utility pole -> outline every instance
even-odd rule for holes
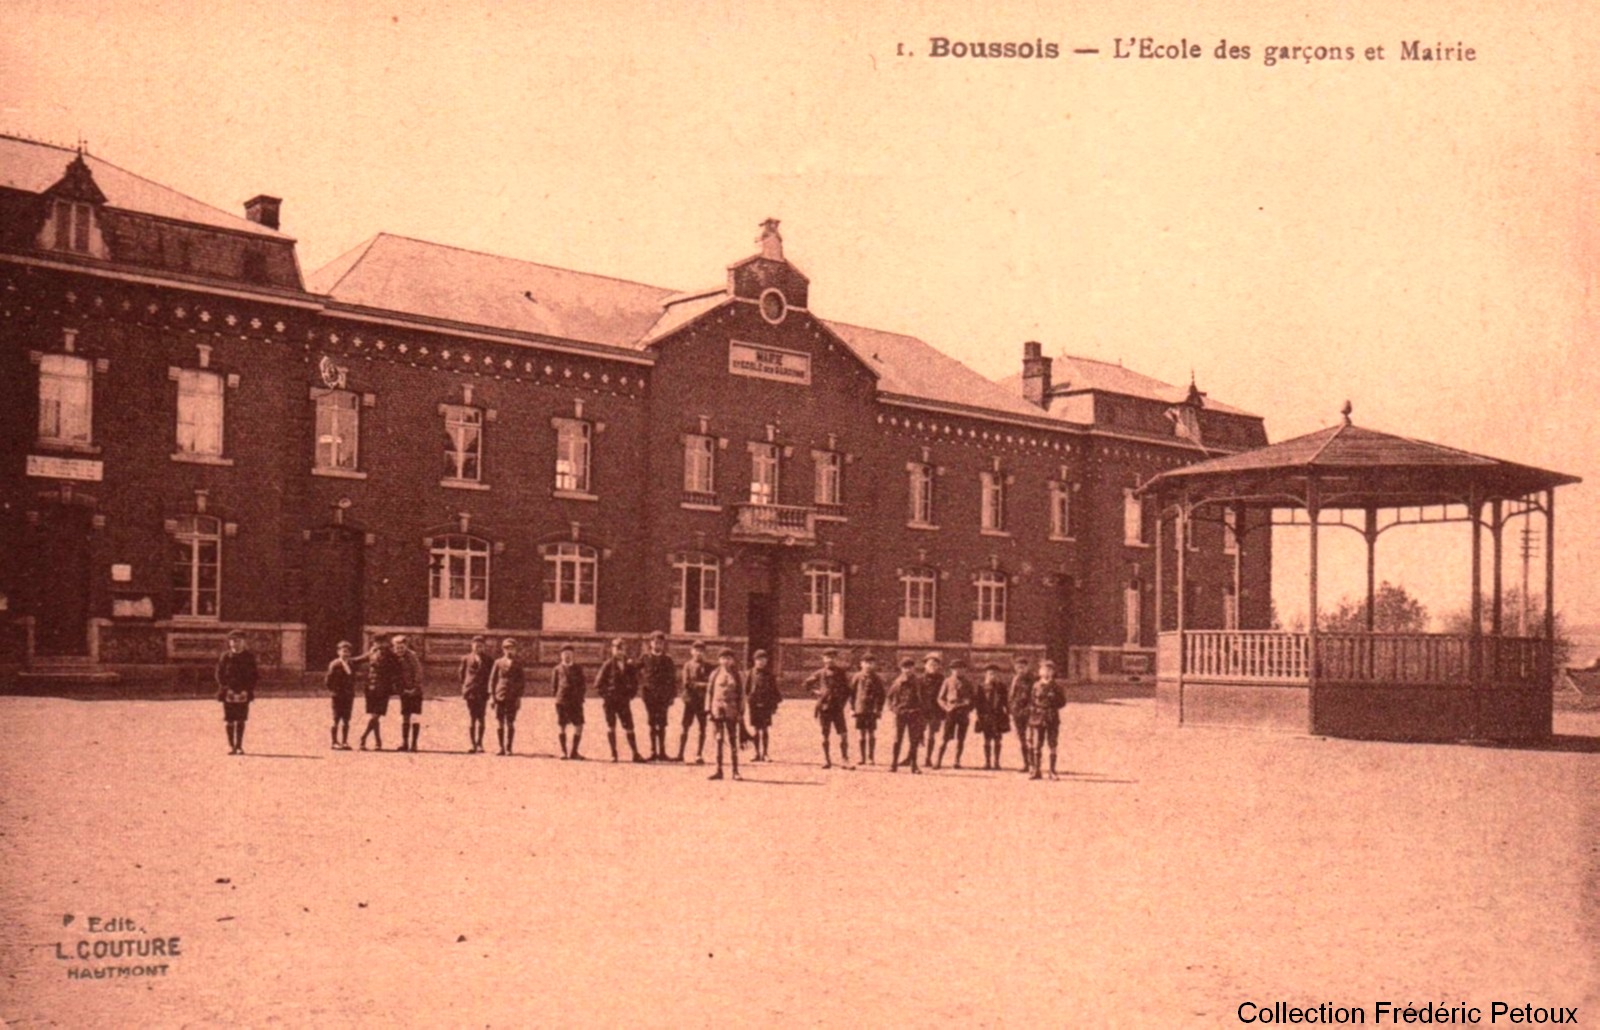
[[[1530,560],[1538,551],[1540,544],[1536,529],[1530,524],[1525,524],[1521,532],[1521,593],[1519,611],[1519,626],[1518,635],[1524,638],[1528,637],[1528,622],[1530,610],[1529,579]]]

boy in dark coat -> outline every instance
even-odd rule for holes
[[[574,648],[569,644],[561,647],[558,664],[552,668],[552,693],[554,697],[563,759],[584,760],[579,750],[585,721],[584,707],[586,691],[586,678],[583,668],[574,662]],[[567,726],[574,728],[570,751],[568,747]]]
[[[1032,734],[1030,723],[1030,715],[1034,678],[1029,669],[1030,662],[1027,656],[1019,654],[1013,660],[1014,672],[1008,689],[1008,710],[1018,737],[1023,759],[1023,773],[1031,773],[1033,766],[1031,755]]]
[[[353,646],[349,641],[340,641],[336,646],[336,656],[330,663],[325,674],[325,685],[331,696],[333,721],[331,729],[331,745],[333,749],[349,750],[348,741],[349,724],[352,716],[356,680],[355,665],[367,662],[366,656],[352,658]]]
[[[770,729],[775,712],[782,700],[776,679],[769,666],[769,656],[765,650],[757,650],[752,657],[752,664],[747,679],[748,707],[750,721],[755,738],[755,761],[769,761]]]
[[[876,660],[872,654],[862,654],[859,663],[859,670],[851,677],[849,705],[853,713],[859,738],[858,758],[865,764],[875,764],[876,729],[885,703],[885,685],[876,671]]]
[[[618,762],[617,736],[616,732],[619,722],[623,729],[635,763],[646,761],[637,748],[631,702],[638,692],[637,667],[626,656],[624,639],[616,638],[611,641],[611,653],[601,665],[595,680],[596,690],[602,700],[609,744],[613,762]]]
[[[924,657],[922,671],[918,681],[919,689],[920,708],[922,713],[926,752],[923,761],[923,767],[933,766],[934,750],[943,726],[943,712],[939,704],[939,697],[942,691],[944,678],[942,657],[937,653],[931,652]]]
[[[231,755],[243,754],[243,737],[249,709],[259,677],[258,667],[254,653],[248,649],[244,635],[241,631],[235,630],[227,635],[227,649],[219,658],[216,668],[217,700],[223,704],[223,711]]]
[[[497,733],[500,747],[498,755],[513,754],[516,717],[526,688],[526,669],[519,655],[516,640],[506,637],[502,642],[502,656],[495,662],[490,675],[489,690],[497,715]]]
[[[664,632],[656,631],[651,634],[648,651],[638,661],[639,685],[646,710],[650,739],[650,761],[662,761],[666,759],[666,736],[670,709],[676,693],[677,677],[676,664],[666,652]]]
[[[369,736],[373,737],[377,751],[383,749],[381,738],[381,719],[387,712],[390,698],[399,691],[402,675],[398,658],[389,647],[387,638],[374,638],[368,654],[368,679],[365,694],[365,704],[368,722],[359,742],[360,749],[367,750],[366,742]]]
[[[914,658],[904,657],[899,661],[900,673],[888,688],[886,702],[895,717],[895,735],[891,767],[891,772],[897,772],[900,764],[902,742],[908,744],[907,757],[912,773],[919,773],[918,755],[923,729],[921,677],[916,671]]]
[[[960,769],[966,735],[968,731],[969,715],[976,701],[976,694],[964,675],[965,662],[959,658],[953,658],[950,664],[950,671],[942,685],[938,703],[942,716],[943,730],[940,748],[934,767],[941,769],[946,751],[952,738],[956,740],[955,768]]]
[[[998,666],[992,663],[985,666],[983,680],[977,691],[977,730],[983,735],[985,750],[985,769],[999,770],[1002,739],[1008,728],[1010,719],[1006,683],[1000,678]]]
[[[1067,702],[1062,686],[1055,678],[1055,663],[1048,659],[1041,662],[1039,677],[1033,687],[1030,721],[1033,731],[1033,764],[1032,779],[1040,780],[1043,749],[1048,746],[1050,754],[1049,779],[1057,780],[1057,753],[1062,709]]]
[[[402,742],[398,750],[416,752],[420,733],[420,717],[423,705],[425,678],[423,666],[419,655],[409,647],[408,639],[403,635],[396,634],[392,639],[392,646],[399,663],[401,674],[400,697],[402,721]]]
[[[477,635],[472,638],[470,651],[462,658],[458,668],[458,676],[461,686],[461,692],[469,713],[469,753],[479,753],[483,751],[483,741],[485,729],[489,679],[492,672],[493,662],[487,652],[487,642],[484,636]]]
[[[804,686],[817,699],[815,715],[821,726],[824,768],[832,768],[831,751],[831,733],[836,731],[839,738],[841,761],[845,768],[849,768],[848,732],[846,728],[844,713],[851,695],[850,683],[847,674],[836,664],[837,652],[831,648],[822,653],[823,666],[805,680]]]
[[[691,646],[691,656],[681,669],[681,691],[683,706],[678,762],[684,761],[689,730],[692,723],[698,722],[698,736],[696,764],[704,764],[704,750],[707,728],[707,686],[713,666],[706,660],[704,643],[696,640]]]

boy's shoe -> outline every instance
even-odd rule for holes
[[[732,773],[732,780],[742,780],[741,774],[737,772]]]
[[[587,760],[586,757],[579,753],[575,752],[571,754],[571,760],[575,760],[580,761]]]
[[[721,780],[725,778],[722,771],[719,770],[707,778],[710,780]]]
[[[702,756],[698,756],[695,760],[695,765],[702,765],[706,764],[705,758]]]

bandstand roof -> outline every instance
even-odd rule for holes
[[[1480,500],[1521,498],[1536,492],[1582,481],[1573,476],[1352,425],[1347,411],[1343,423],[1272,445],[1204,461],[1165,472],[1147,483],[1142,490],[1159,494],[1187,493],[1192,501],[1241,501],[1282,506],[1303,506],[1311,480],[1316,480],[1318,508],[1386,508],[1467,503],[1475,493]]]

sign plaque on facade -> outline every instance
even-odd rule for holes
[[[103,477],[103,463],[98,460],[67,458],[29,454],[26,463],[26,472],[27,476],[86,481],[101,481]]]
[[[809,385],[811,381],[810,355],[803,352],[762,346],[730,340],[729,372],[733,374],[779,381],[799,385]]]

